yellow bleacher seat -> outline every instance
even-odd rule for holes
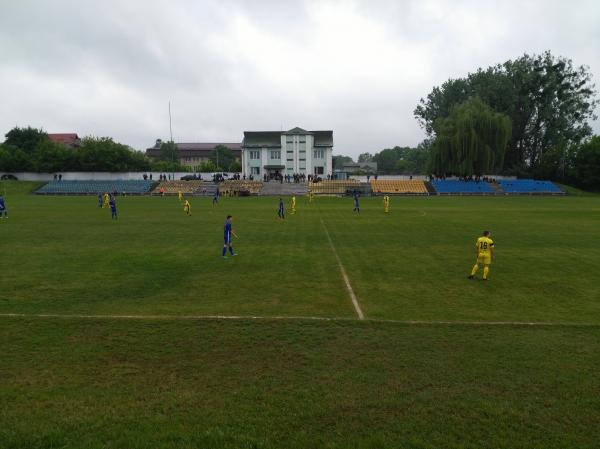
[[[427,194],[428,192],[424,182],[420,180],[371,180],[371,188],[374,193],[388,193],[395,194],[393,193],[404,194]]]
[[[361,183],[357,180],[327,180],[316,183],[309,183],[309,190],[314,194],[327,194],[334,195],[343,194],[347,191],[345,190],[359,187]]]
[[[156,194],[160,192],[161,186],[166,194],[176,194],[180,191],[184,194],[190,194],[194,192],[203,182],[199,180],[193,180],[189,181],[164,181],[159,183],[151,193]]]

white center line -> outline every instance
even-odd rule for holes
[[[364,315],[358,302],[358,300],[353,290],[346,272],[337,252],[324,221],[320,218],[321,223],[324,229],[331,248],[336,259],[349,294],[359,319],[364,321]]]

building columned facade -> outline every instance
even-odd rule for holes
[[[300,128],[294,128],[288,131],[245,131],[242,146],[242,173],[247,176],[262,177],[266,175],[270,177],[278,174],[287,175],[299,174],[325,176],[332,174],[333,131],[307,131]]]

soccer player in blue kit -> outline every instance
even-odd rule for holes
[[[284,203],[281,197],[279,200],[278,218],[284,221],[285,217]]]
[[[359,196],[357,191],[355,190],[353,194],[354,202],[354,207],[353,211],[359,213],[360,213],[359,200]]]
[[[113,195],[110,196],[109,204],[111,211],[111,218],[113,219],[117,219],[117,212],[116,205],[116,201]]]
[[[0,194],[0,219],[3,218],[8,218],[8,214],[4,198]]]
[[[214,193],[212,200],[212,204],[213,206],[218,205],[219,193],[219,191],[218,186]]]
[[[238,238],[237,234],[234,231],[232,227],[232,216],[228,214],[224,227],[224,245],[222,251],[222,257],[227,259],[226,253],[228,247],[231,256],[235,256],[231,241],[231,237],[232,235]]]

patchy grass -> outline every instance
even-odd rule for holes
[[[0,402],[0,447],[123,448],[282,448],[326,447],[331,448],[531,448],[598,447],[600,414],[600,327],[545,327],[442,325],[402,325],[394,323],[218,320],[141,320],[35,319],[4,318],[0,332],[2,351]]]
[[[600,292],[597,280],[600,267],[600,197],[393,197],[391,214],[385,216],[380,198],[363,198],[360,216],[352,213],[352,199],[319,198],[312,204],[299,197],[298,212],[281,223],[276,220],[277,198],[225,198],[213,209],[209,198],[191,198],[193,216],[187,218],[177,198],[118,197],[119,221],[111,221],[109,211],[98,208],[95,197],[41,197],[28,194],[36,185],[6,182],[9,218],[0,222],[2,265],[0,314],[165,315],[162,319],[0,317],[0,448],[308,448],[594,448],[600,439],[597,423],[600,419]],[[439,324],[410,325],[377,321],[358,322],[325,233],[326,226],[367,318],[393,320],[580,323],[544,326]],[[465,279],[474,261],[474,240],[484,228],[490,229],[498,248],[489,283]],[[180,319],[179,315],[215,315],[340,317],[342,321]],[[235,216],[237,258],[221,259],[223,220],[228,213]]]

